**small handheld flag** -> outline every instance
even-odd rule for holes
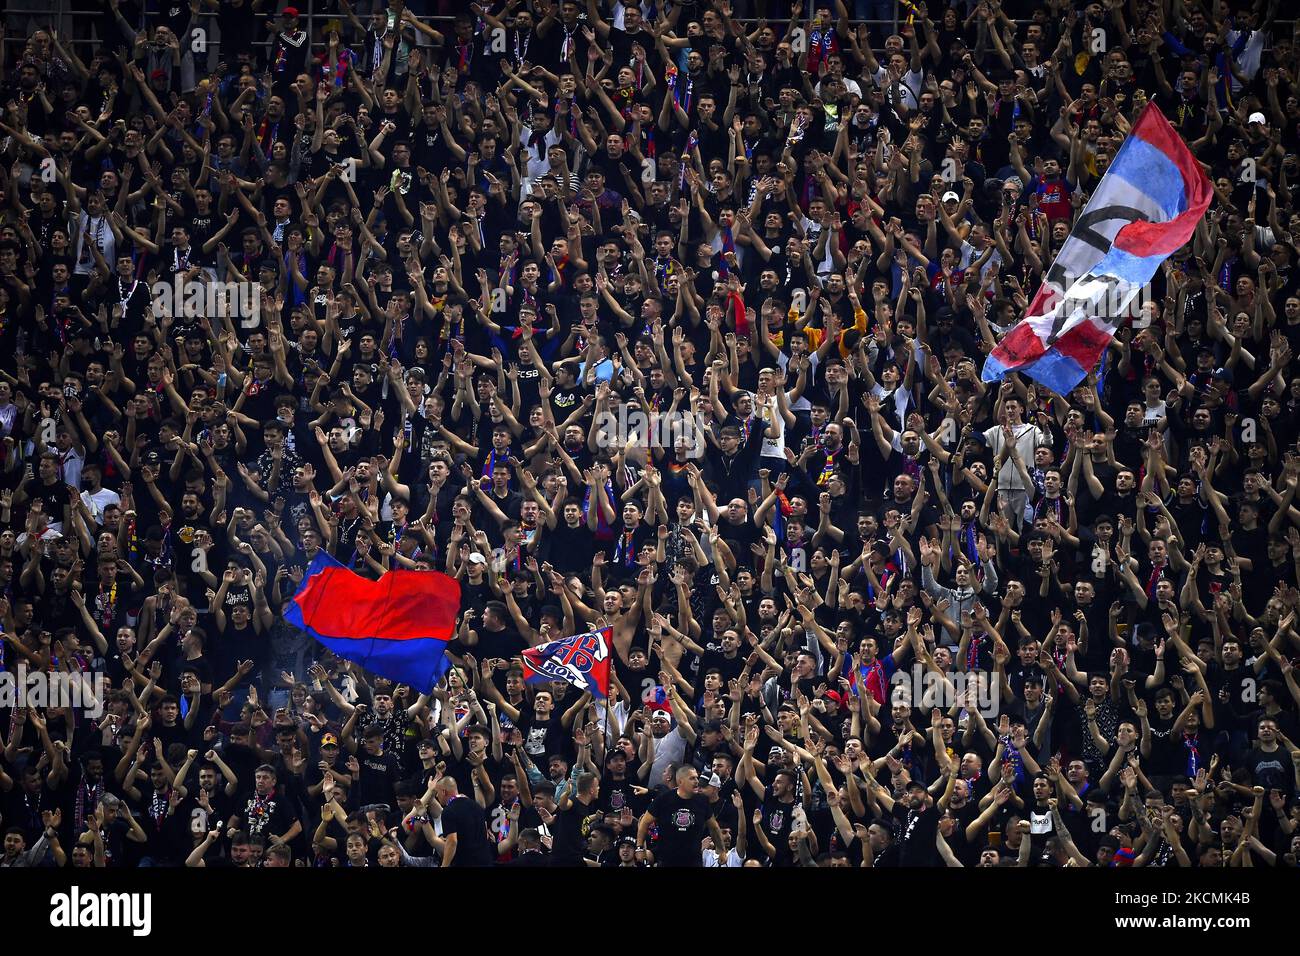
[[[525,682],[538,683],[560,680],[600,698],[607,698],[610,684],[610,649],[612,642],[612,628],[606,627],[568,637],[525,650],[522,654]]]

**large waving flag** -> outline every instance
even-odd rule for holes
[[[1098,362],[1135,298],[1167,257],[1188,242],[1211,202],[1213,191],[1206,174],[1153,102],[1144,109],[1076,223],[1022,321],[1009,330],[986,360],[982,374],[984,382],[1000,379],[1008,370],[1021,372],[1061,394],[1072,390]]]
[[[298,627],[343,658],[359,664],[378,675],[406,684],[422,693],[431,690],[450,666],[444,652],[454,633],[461,598],[459,582],[445,574],[429,571],[391,570],[376,581],[359,576],[321,550],[311,562],[299,588],[284,610],[285,620]]]
[[[522,654],[525,682],[540,683],[556,680],[564,681],[583,691],[588,691],[598,698],[607,698],[610,682],[610,649],[612,641],[612,628],[606,627],[554,641],[525,650]]]

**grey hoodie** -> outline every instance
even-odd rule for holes
[[[951,604],[946,615],[959,622],[962,613],[972,610],[977,601],[977,595],[980,591],[991,596],[996,593],[999,581],[993,562],[986,562],[983,566],[984,577],[982,585],[978,591],[974,588],[948,588],[941,585],[936,581],[928,565],[922,568],[922,584],[926,591],[937,600],[947,599]]]

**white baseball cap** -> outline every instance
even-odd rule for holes
[[[1251,124],[1258,123],[1262,125],[1267,125],[1266,118],[1262,112],[1257,111],[1250,114],[1248,118],[1248,125]]]

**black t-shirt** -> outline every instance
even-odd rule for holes
[[[72,502],[68,485],[60,480],[47,485],[38,477],[33,477],[23,484],[22,489],[28,501],[38,500],[42,501],[42,510],[52,522],[63,522],[65,514],[64,510]]]
[[[1216,714],[1226,719],[1221,729],[1232,730],[1243,725],[1256,708],[1258,677],[1253,668],[1241,665],[1229,671],[1216,663],[1211,666],[1208,676],[1208,683],[1214,693],[1226,688],[1228,698],[1225,704],[1216,708]]]
[[[621,780],[616,780],[612,775],[607,773],[602,777],[600,787],[600,805],[605,812],[619,814],[624,808],[630,808],[634,814],[639,813],[642,805],[645,801],[645,795],[638,797],[633,789],[636,784],[628,771]]]
[[[377,804],[385,804],[393,808],[396,804],[395,791],[396,784],[401,778],[401,768],[398,759],[393,753],[386,751],[377,755],[361,753],[357,755],[360,771],[355,781],[354,795],[358,805]]]
[[[484,810],[471,798],[461,795],[453,799],[444,809],[441,817],[443,836],[457,835],[457,846],[451,865],[455,867],[467,867],[490,866],[494,862],[495,852],[488,838]]]
[[[789,837],[793,827],[793,817],[797,803],[794,799],[787,802],[777,799],[769,785],[762,804],[761,824],[775,851],[775,855],[771,862],[774,866],[792,866],[793,858],[789,844]]]
[[[591,816],[600,814],[599,802],[587,804],[574,800],[569,808],[557,814],[552,828],[553,842],[550,858],[551,866],[581,866],[586,852],[586,841],[583,831],[583,825]]]
[[[238,807],[253,794],[255,787],[255,769],[263,762],[259,752],[246,745],[227,743],[221,749],[222,758],[238,780],[234,800]]]
[[[213,679],[215,683],[224,684],[236,671],[239,661],[252,660],[255,668],[241,680],[241,686],[258,679],[269,654],[269,636],[260,633],[251,625],[241,630],[228,623],[219,634],[212,649]]]
[[[677,867],[702,867],[702,843],[711,814],[711,809],[707,798],[698,794],[685,798],[681,797],[676,790],[667,790],[653,800],[648,811],[656,820],[658,831],[658,840],[654,847],[654,854],[659,865]]]
[[[185,727],[182,721],[178,720],[173,724],[169,726],[159,721],[155,721],[151,729],[152,735],[161,741],[165,749],[174,743],[189,744],[190,740],[190,734]]]
[[[29,793],[20,786],[16,786],[0,802],[0,807],[3,807],[5,826],[21,828],[25,833],[29,848],[39,839],[44,827],[41,815],[42,811],[60,808],[59,794],[43,784],[35,793]],[[64,816],[65,820],[70,819],[72,814],[66,810]],[[5,722],[7,727],[9,718],[6,713]]]
[[[292,826],[298,816],[290,805],[291,801],[284,791],[277,789],[266,798],[259,798],[256,794],[247,801],[240,813],[243,820],[243,828],[250,836],[260,836],[267,842],[271,836],[283,836]]]
[[[509,660],[519,655],[528,645],[518,632],[508,628],[497,631],[491,631],[481,627],[478,631],[478,642],[474,650],[479,660],[498,658]]]
[[[900,850],[899,865],[905,867],[925,867],[935,865],[937,856],[936,835],[940,814],[937,805],[933,805],[922,811],[909,810],[900,802],[895,804],[894,812],[901,826],[898,842]]]
[[[632,698],[648,704],[654,699],[654,688],[659,685],[658,674],[661,668],[661,663],[656,655],[652,654],[646,667],[640,670],[633,670],[617,653],[612,660],[619,680]]]
[[[456,781],[460,792],[468,794],[473,792],[475,766],[467,759],[453,760],[449,757],[447,761],[447,774],[453,777]],[[494,787],[498,785],[505,770],[509,765],[507,761],[497,761],[491,756],[490,751],[484,751],[482,767],[492,782]],[[500,828],[494,821],[491,828],[494,833]]]
[[[512,823],[509,817],[511,806],[499,801],[486,811],[485,816],[492,840],[499,847],[500,843],[508,837],[512,829],[542,828],[543,823],[535,807],[521,805],[517,823]],[[501,861],[509,860],[510,856],[498,856]]]
[[[526,705],[520,710],[519,719],[514,722],[524,736],[524,749],[533,761],[540,766],[550,757],[559,754],[571,762],[572,758],[571,736],[565,730],[559,713],[553,710],[547,719],[541,721],[530,705]]]
[[[225,795],[225,780],[220,778],[214,791],[208,794],[208,802],[211,812],[201,806],[197,797],[198,791],[197,787],[187,796],[173,816],[180,818],[184,825],[183,844],[187,845],[185,856],[192,847],[190,835],[202,828],[203,834],[211,831],[217,822],[225,823],[235,811],[235,801]],[[277,836],[284,831],[276,831]]]
[[[1247,753],[1243,761],[1244,766],[1250,771],[1253,785],[1262,786],[1268,789],[1277,789],[1288,795],[1293,792],[1295,775],[1292,758],[1285,748],[1279,747],[1270,754],[1256,747]]]
[[[1185,733],[1175,734],[1171,731],[1165,737],[1156,762],[1157,766],[1169,773],[1195,777],[1196,771],[1203,767],[1208,768],[1217,749],[1216,735],[1201,728],[1195,736],[1189,736]]]

